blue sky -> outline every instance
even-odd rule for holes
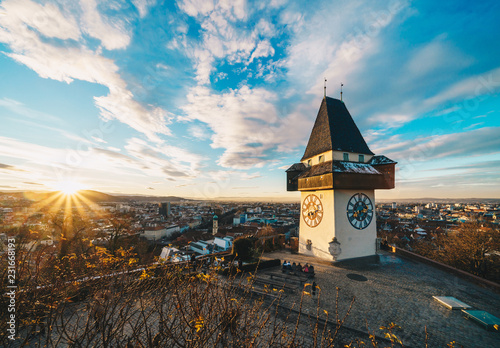
[[[327,94],[338,99],[341,81],[344,85],[344,101],[373,152],[385,155],[398,162],[396,190],[377,191],[377,199],[433,197],[445,198],[500,197],[500,101],[498,97],[500,88],[500,3],[493,1],[376,1],[216,1],[196,0],[174,1],[136,0],[129,1],[67,0],[39,2],[28,0],[3,0],[0,6],[0,190],[46,190],[60,187],[62,182],[77,182],[86,188],[112,193],[167,195],[204,198],[233,197],[297,198],[299,194],[286,192],[284,170],[301,158],[322,98],[324,78],[328,80]]]

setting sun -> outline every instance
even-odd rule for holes
[[[72,195],[76,193],[78,191],[83,189],[84,187],[81,183],[74,181],[62,181],[58,183],[57,182],[56,189],[60,191],[66,195]]]

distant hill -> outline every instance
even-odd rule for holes
[[[153,196],[129,195],[125,196],[121,195],[123,196],[115,196],[113,197],[121,199],[121,201],[129,201],[150,202],[172,202],[187,201],[191,201],[191,199],[181,198],[183,197],[171,196]]]
[[[97,202],[95,203],[104,202],[121,202],[126,200],[121,197],[111,195],[96,191],[90,190],[80,190],[82,191],[78,191],[78,194],[92,202]]]
[[[132,201],[147,202],[176,202],[190,200],[181,197],[173,196],[153,196],[131,195],[112,195],[92,190],[82,190],[78,191],[78,195],[89,201],[97,203],[114,202],[128,202]],[[59,191],[46,192],[42,191],[19,191],[15,192],[11,191],[9,192],[0,192],[0,196],[4,195],[19,198],[24,198],[36,201],[49,200],[55,198],[61,194]]]
[[[93,202],[125,202],[129,201],[148,202],[176,202],[180,201],[189,200],[184,198],[175,196],[154,196],[132,195],[112,195],[96,191],[88,190],[82,190],[78,193]]]

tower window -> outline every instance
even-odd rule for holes
[[[359,157],[359,161],[360,163],[364,163],[364,155],[360,154]]]
[[[323,163],[324,161],[324,155],[320,155],[319,158],[319,163]]]
[[[345,161],[349,161],[349,154],[347,153],[343,153],[343,160]]]
[[[307,162],[307,165],[310,167],[312,165],[312,161],[310,158]]]

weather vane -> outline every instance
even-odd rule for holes
[[[327,80],[325,76],[324,81],[324,97],[326,97],[326,84]]]
[[[342,91],[343,84],[341,81],[341,85],[340,98],[341,102],[342,100],[342,96],[343,92]]]

